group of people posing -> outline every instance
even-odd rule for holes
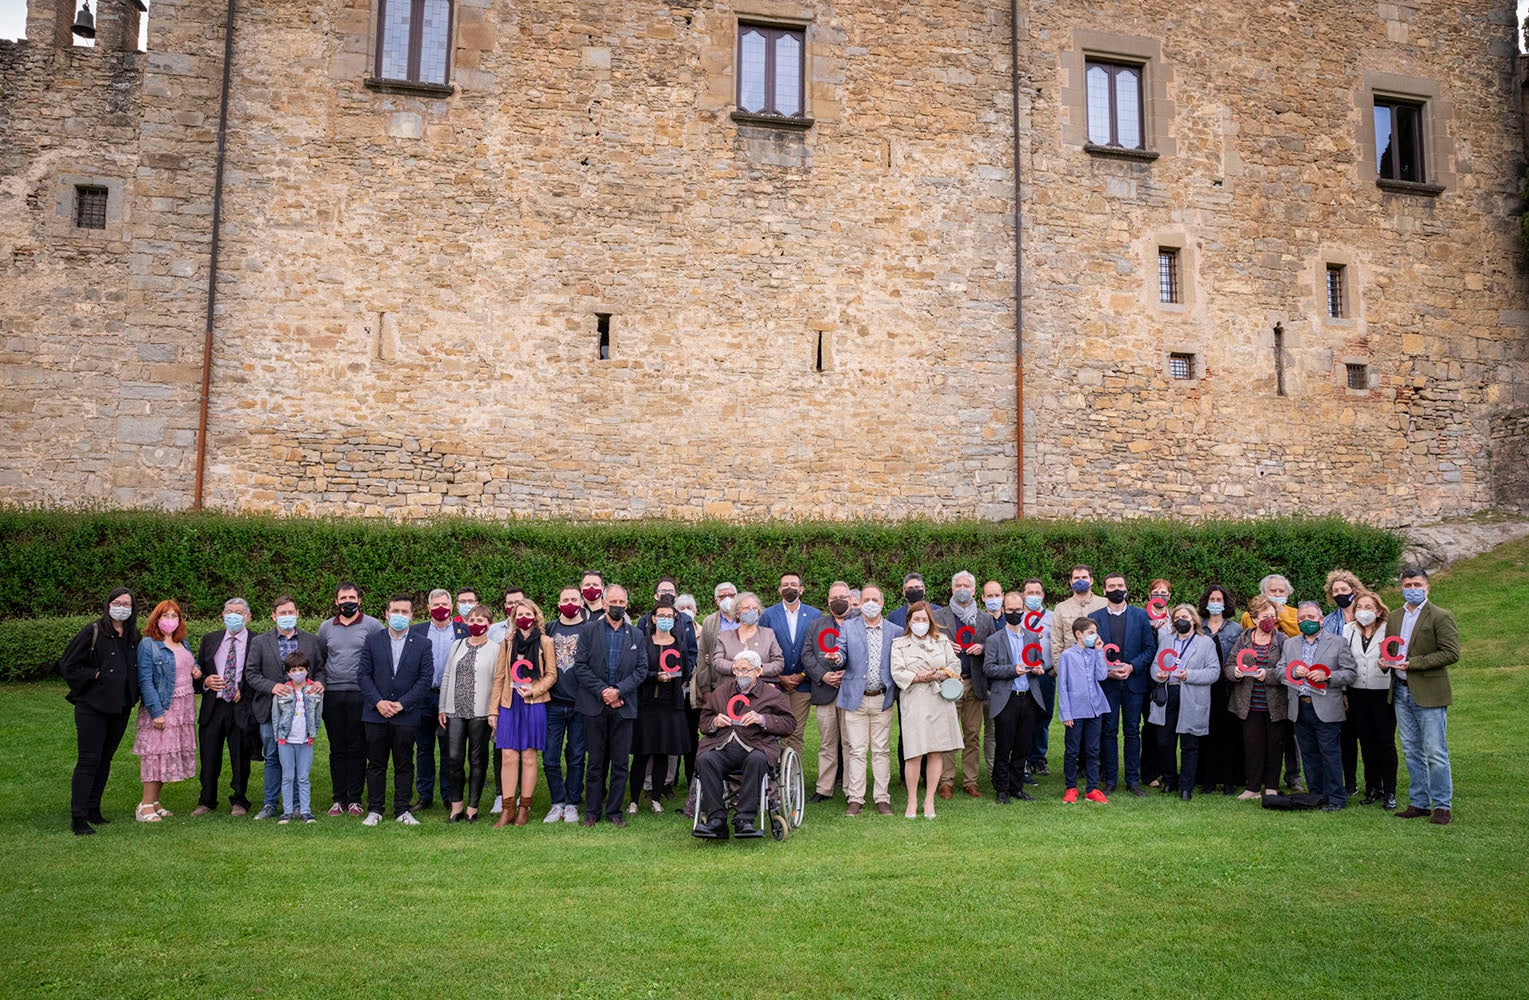
[[[892,715],[899,715],[899,775],[906,786],[905,817],[936,816],[936,798],[983,795],[977,778],[985,761],[996,803],[1024,802],[1048,770],[1051,723],[1063,726],[1063,802],[1107,803],[1121,782],[1134,797],[1155,788],[1189,802],[1195,788],[1271,803],[1281,785],[1324,811],[1345,808],[1363,765],[1365,801],[1396,809],[1399,728],[1411,800],[1396,816],[1451,822],[1452,786],[1444,723],[1459,643],[1452,615],[1430,603],[1425,572],[1405,569],[1398,612],[1344,569],[1328,574],[1323,602],[1292,602],[1288,580],[1273,573],[1240,611],[1229,588],[1210,585],[1196,602],[1174,601],[1168,580],[1152,580],[1145,602],[1133,604],[1125,577],[1110,573],[1096,594],[1090,566],[1070,571],[1070,596],[1049,610],[1039,578],[1012,588],[957,572],[944,606],[930,599],[920,573],[907,574],[894,612],[877,583],[829,585],[823,612],[805,603],[801,575],[782,573],[775,604],[725,582],[714,587],[715,611],[700,619],[695,599],[666,577],[656,585],[651,610],[633,619],[626,590],[593,571],[559,593],[552,613],[511,586],[492,607],[472,588],[431,590],[422,609],[405,593],[386,601],[383,621],[364,613],[361,587],[343,581],[317,634],[300,629],[297,601],[285,594],[270,605],[271,627],[257,634],[245,599],[226,601],[223,625],[189,650],[183,607],[167,598],[146,613],[126,587],[108,594],[103,616],[77,634],[60,660],[75,713],[79,751],[70,794],[73,832],[95,833],[112,759],[137,709],[135,741],[143,789],[136,820],[163,822],[162,785],[201,776],[196,817],[218,809],[225,754],[230,767],[230,812],[285,823],[316,823],[308,783],[318,733],[327,732],[332,801],[327,814],[377,826],[387,812],[387,770],[393,768],[392,819],[408,826],[440,796],[447,822],[476,822],[491,779],[496,826],[525,825],[543,765],[552,802],[543,822],[623,825],[641,806],[663,813],[681,777],[702,790],[697,837],[727,837],[726,780],[762,781],[787,746],[801,755],[806,725],[815,714],[819,737],[814,804],[832,800],[841,784],[849,815],[891,812]],[[759,836],[756,796],[736,795],[733,836]],[[260,807],[247,798],[252,762],[264,759]]]

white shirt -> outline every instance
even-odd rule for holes
[[[1427,599],[1416,608],[1404,605],[1404,610],[1402,624],[1399,633],[1403,641],[1404,651],[1406,646],[1410,644],[1410,638],[1422,609],[1427,603]]]
[[[798,622],[801,612],[801,606],[798,602],[797,610],[793,611],[788,607],[782,605],[786,618],[790,640],[794,643],[796,638],[798,626]]]

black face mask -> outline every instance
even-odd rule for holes
[[[626,611],[625,607],[610,606],[608,605],[606,609],[608,615],[611,621],[619,623],[623,620]]]
[[[1175,631],[1180,634],[1188,634],[1192,628],[1192,622],[1185,619],[1179,619],[1174,621],[1173,626]]]
[[[1334,596],[1334,600],[1337,606],[1341,609],[1346,609],[1354,602],[1355,595],[1351,593],[1347,594],[1339,594]]]
[[[801,595],[801,591],[793,588],[789,588],[779,591],[783,601],[788,604],[795,603]]]
[[[926,591],[922,588],[911,588],[905,592],[905,600],[907,604],[912,604],[924,601],[926,596]]]
[[[1006,610],[1004,613],[1004,618],[1007,623],[1011,625],[1017,625],[1022,624],[1026,614],[1025,610],[1022,609],[1018,610]]]
[[[1115,589],[1106,591],[1105,596],[1108,601],[1115,604],[1120,604],[1126,601],[1129,592],[1125,589]]]
[[[834,599],[829,602],[829,611],[836,617],[841,618],[845,617],[849,609],[849,601],[845,598]]]
[[[359,606],[358,602],[348,601],[337,604],[342,617],[349,618],[355,616],[359,610]]]

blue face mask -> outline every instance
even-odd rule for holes
[[[654,623],[659,632],[668,633],[673,630],[674,619],[670,617],[655,617]]]
[[[1218,602],[1208,602],[1206,606],[1207,613],[1211,615],[1221,615],[1225,608],[1224,603]]]
[[[1001,610],[1002,606],[1002,597],[990,597],[984,599],[984,605],[989,612],[995,613]]]
[[[1036,596],[1027,596],[1025,599],[1025,605],[1027,609],[1033,611],[1040,610],[1043,605],[1043,598]]]
[[[1091,633],[1083,636],[1083,642],[1086,647],[1092,648],[1096,645],[1098,637],[1097,633]]]
[[[278,629],[285,631],[293,631],[298,625],[298,615],[279,615],[275,618]]]
[[[410,616],[402,614],[390,614],[388,620],[388,624],[391,629],[396,632],[401,632],[405,631],[409,628],[411,621]]]
[[[1415,607],[1420,605],[1427,599],[1427,590],[1424,588],[1408,587],[1402,589],[1402,594],[1406,603]]]
[[[236,633],[244,627],[245,621],[244,616],[236,613],[226,613],[223,619],[227,631]]]
[[[1091,582],[1087,580],[1080,580],[1073,581],[1071,585],[1073,592],[1080,595],[1091,589]]]

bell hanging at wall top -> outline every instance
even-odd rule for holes
[[[81,38],[94,39],[96,34],[94,19],[87,2],[82,2],[75,21],[71,29],[73,34]]]

